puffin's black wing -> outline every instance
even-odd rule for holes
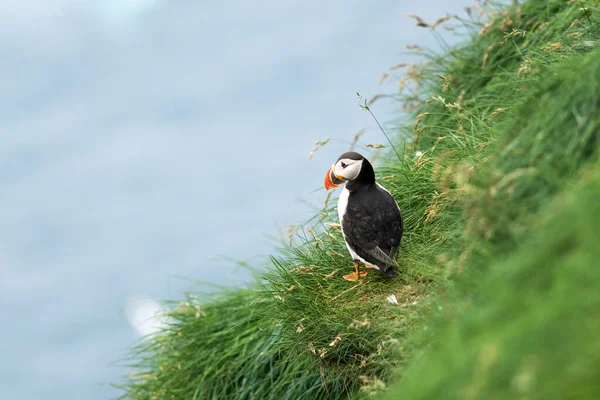
[[[343,223],[344,235],[347,243],[360,257],[384,270],[388,267],[398,267],[395,258],[398,251],[403,230],[402,215],[394,199],[390,193],[375,185],[350,193]]]

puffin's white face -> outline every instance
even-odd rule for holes
[[[341,159],[333,166],[333,170],[338,179],[341,177],[347,180],[351,180],[355,179],[359,175],[362,165],[363,160]]]
[[[361,171],[363,160],[356,160],[345,158],[337,161],[328,171],[325,177],[325,186],[327,190],[337,187],[345,181],[356,179]]]

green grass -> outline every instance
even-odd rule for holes
[[[600,161],[598,157],[600,122],[600,1],[530,0],[517,7],[492,9],[481,22],[471,19],[457,20],[469,34],[464,43],[440,55],[426,54],[426,61],[395,78],[405,80],[407,90],[396,99],[411,107],[412,121],[399,123],[393,143],[397,149],[406,149],[400,160],[392,150],[377,162],[376,175],[397,199],[404,213],[406,230],[398,262],[403,275],[390,282],[373,273],[357,284],[340,279],[351,270],[351,261],[338,231],[327,224],[336,221],[334,207],[325,208],[297,238],[251,288],[218,293],[199,301],[190,295],[188,301],[170,308],[171,325],[133,350],[128,364],[135,370],[121,386],[127,399],[334,399],[375,395],[385,398],[521,398],[600,398],[595,378],[600,366],[600,312],[600,253]],[[385,297],[395,294],[400,305],[389,304]]]

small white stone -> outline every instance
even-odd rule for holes
[[[388,296],[386,299],[388,302],[389,303],[394,305],[398,305],[398,301],[395,295],[391,294],[393,295]]]

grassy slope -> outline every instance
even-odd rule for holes
[[[409,71],[408,76],[421,90],[400,100],[415,104],[414,143],[425,155],[400,161],[390,155],[377,169],[378,176],[401,203],[407,228],[399,261],[403,277],[390,283],[373,274],[355,285],[340,278],[350,270],[351,262],[338,231],[324,224],[334,221],[334,209],[324,211],[311,234],[274,261],[272,268],[255,288],[224,293],[199,301],[192,297],[172,309],[172,324],[163,333],[137,347],[132,362],[138,372],[128,376],[124,397],[138,399],[285,399],[333,399],[379,392],[392,398],[455,398],[500,398],[585,397],[592,389],[591,372],[598,369],[599,342],[590,332],[598,327],[598,272],[594,264],[594,234],[598,235],[598,213],[592,217],[599,188],[597,138],[600,122],[600,54],[594,51],[598,37],[599,1],[585,1],[591,20],[586,17],[579,4],[551,0],[529,2],[492,18],[495,22],[482,29],[475,22],[463,21],[474,33],[468,44]],[[393,306],[384,299],[394,293],[401,305]],[[405,377],[387,392],[381,388]]]

